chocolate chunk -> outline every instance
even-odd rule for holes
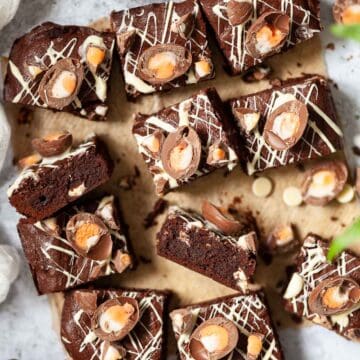
[[[87,314],[91,316],[93,315],[97,308],[97,297],[96,293],[92,292],[78,292],[74,294],[75,298],[75,300],[83,311]]]
[[[226,146],[220,141],[217,141],[209,147],[207,159],[206,163],[213,166],[221,166],[223,162],[228,162],[229,160],[229,154]]]
[[[157,160],[160,156],[160,152],[165,139],[165,136],[162,130],[155,130],[154,132],[147,136],[142,139],[141,146],[144,148],[148,155]]]
[[[133,44],[135,40],[136,36],[136,32],[135,28],[130,30],[120,32],[122,33],[117,34],[117,42],[120,54],[123,56],[126,54]]]
[[[264,131],[263,135],[266,143],[276,150],[283,151],[292,148],[301,138],[304,132],[308,122],[308,111],[306,106],[303,102],[296,100],[288,101],[274,109],[268,116],[264,127]]]
[[[211,59],[207,57],[201,56],[200,60],[196,62],[195,62],[194,66],[195,76],[197,80],[208,78],[212,77],[214,73],[214,66]]]
[[[204,322],[199,326],[195,330],[191,335],[189,346],[190,355],[196,360],[202,360],[207,359],[218,360],[223,358],[235,349],[239,338],[238,330],[235,324],[231,321],[223,317],[218,316],[210,319]],[[213,341],[209,340],[213,338]]]
[[[242,229],[241,223],[232,218],[230,215],[225,216],[223,212],[219,208],[207,201],[204,201],[202,207],[202,214],[205,219],[210,222],[214,225],[222,232],[227,235],[234,235],[239,233]]]
[[[197,170],[199,166],[201,157],[201,144],[199,136],[195,130],[188,126],[181,126],[174,132],[168,135],[163,144],[161,152],[161,159],[164,169],[169,175],[175,179],[182,179],[191,177]]]
[[[295,234],[293,225],[289,223],[281,224],[276,226],[267,239],[266,245],[267,249],[270,253],[285,253],[293,250],[299,243],[297,239]]]
[[[39,85],[39,93],[40,97],[49,107],[60,110],[72,103],[75,99],[80,90],[84,77],[84,72],[83,67],[79,60],[67,58],[59,61],[46,72]]]
[[[91,323],[92,329],[94,332],[100,339],[108,341],[117,341],[122,339],[129,334],[138,322],[140,315],[138,302],[133,298],[123,296],[111,299],[101,304],[96,310],[92,318]]]
[[[182,16],[171,25],[171,31],[175,33],[177,33],[184,39],[188,39],[191,35],[194,29],[195,23],[195,19],[193,14],[192,13],[188,13]]]
[[[360,2],[357,0],[336,0],[333,7],[333,16],[336,22],[348,25],[351,24],[360,24]]]
[[[248,20],[249,20],[253,13],[253,6],[251,2],[238,0],[230,0],[227,5],[227,13],[229,20],[230,24],[233,26],[240,25],[244,23]]]
[[[247,355],[246,360],[256,360],[258,359],[263,348],[263,341],[265,337],[263,334],[259,333],[252,333],[248,336],[247,343]]]
[[[151,84],[161,84],[169,82],[185,74],[189,69],[192,63],[192,56],[190,51],[183,46],[171,44],[159,44],[149,48],[142,53],[139,60],[138,71],[140,77]]]
[[[34,165],[41,162],[42,158],[39,154],[34,154],[27,156],[20,159],[17,163],[20,169],[24,169]]]
[[[263,58],[276,53],[279,52],[285,43],[290,29],[290,19],[288,15],[279,11],[266,11],[252,24],[248,31],[245,42],[247,50],[253,58]]]
[[[41,156],[46,157],[50,157],[59,155],[63,153],[71,147],[73,139],[72,134],[67,131],[48,135],[42,138],[36,138],[32,140],[32,146]]]
[[[87,65],[92,73],[95,74],[98,72],[98,69],[105,60],[106,58],[106,48],[91,43],[87,46],[85,55]]]
[[[342,313],[353,309],[360,301],[360,286],[356,281],[349,277],[336,276],[320,282],[311,293],[308,301],[310,310],[316,314],[328,316]]]
[[[67,238],[74,249],[81,256],[96,260],[105,260],[111,255],[113,242],[112,241],[111,236],[106,226],[99,217],[93,214],[84,212],[77,214],[70,218],[66,226],[66,232]]]
[[[336,197],[343,189],[346,183],[348,176],[348,171],[345,163],[338,161],[331,161],[329,162],[321,163],[310,168],[305,174],[305,178],[302,187],[303,200],[308,204],[319,206],[324,206]]]

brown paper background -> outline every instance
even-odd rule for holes
[[[141,262],[135,271],[112,278],[105,283],[114,286],[139,287],[172,290],[174,294],[171,307],[175,307],[230,294],[235,291],[185,268],[155,255],[155,236],[164,218],[165,214],[157,219],[158,225],[144,230],[143,221],[157,200],[152,181],[141,156],[138,152],[135,140],[131,134],[133,116],[136,112],[151,113],[178,102],[197,92],[201,88],[215,86],[223,100],[261,90],[269,86],[268,80],[250,84],[242,81],[240,77],[230,77],[223,71],[221,54],[213,47],[216,66],[216,79],[166,93],[141,97],[136,103],[127,102],[125,94],[124,85],[120,75],[119,64],[115,61],[111,82],[110,109],[107,122],[92,122],[64,113],[56,113],[49,110],[36,109],[30,124],[20,125],[14,120],[12,124],[12,143],[16,159],[31,153],[31,139],[61,129],[66,129],[73,133],[75,140],[81,140],[93,131],[105,140],[116,163],[116,168],[111,180],[103,189],[110,191],[119,196],[124,214],[125,222],[129,225],[130,237],[136,255],[150,259],[150,263]],[[240,210],[250,210],[255,215],[263,237],[279,222],[292,222],[297,226],[301,238],[311,231],[326,237],[330,237],[340,232],[343,227],[351,223],[359,212],[355,201],[346,205],[340,205],[334,202],[323,208],[308,206],[289,208],[282,202],[282,193],[284,188],[290,185],[299,186],[302,180],[302,172],[294,166],[266,171],[265,175],[272,179],[274,186],[272,195],[265,199],[255,197],[251,192],[252,178],[245,175],[238,167],[225,178],[223,170],[219,170],[186,186],[175,192],[169,194],[165,197],[170,203],[193,209],[200,210],[202,199],[207,199],[217,204],[230,205],[236,196],[242,200],[234,205]],[[268,62],[274,70],[272,77],[286,78],[300,76],[304,73],[327,74],[321,51],[320,38],[316,37],[283,54],[272,57]],[[274,287],[284,277],[285,266],[293,260],[289,256],[272,262],[271,267],[260,263],[257,273],[257,280],[264,285],[275,322],[281,326],[295,325],[281,308],[280,297]],[[134,174],[135,164],[140,170],[141,174],[132,190],[126,191],[118,186],[122,177]],[[54,315],[54,325],[57,331],[59,327],[59,316],[62,304],[62,294],[49,295]],[[15,119],[19,106],[7,105],[7,112]],[[107,20],[96,23],[97,28],[107,27]],[[172,335],[171,339],[170,354],[175,352]]]

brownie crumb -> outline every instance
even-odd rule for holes
[[[168,206],[168,202],[166,200],[162,199],[158,199],[154,205],[153,210],[148,214],[144,220],[144,228],[147,229],[153,226],[157,225],[156,218],[160,215],[166,210]]]
[[[280,87],[282,84],[282,80],[278,78],[274,78],[270,80],[270,85],[274,87]]]
[[[22,107],[21,107],[17,116],[16,120],[19,125],[28,125],[32,122],[33,118],[33,113],[34,113],[33,109],[24,106]]]
[[[338,217],[332,216],[331,215],[330,220],[335,222],[338,221]]]
[[[300,67],[302,67],[302,63],[298,62],[297,61],[297,66]]]
[[[146,264],[150,264],[152,262],[151,259],[148,258],[142,255],[139,255],[139,259],[142,263]]]
[[[136,187],[136,179],[140,177],[141,175],[139,168],[135,165],[134,168],[134,174],[124,176],[120,179],[119,183],[119,187],[124,190],[131,190],[135,185]]]
[[[360,148],[357,146],[353,146],[352,149],[353,153],[357,156],[360,156]]]
[[[260,64],[262,65],[255,66],[245,73],[242,78],[244,82],[249,83],[251,83],[259,81],[266,79],[268,79],[271,74],[273,71],[271,67],[269,65],[265,64]]]
[[[329,50],[335,50],[335,44],[331,42],[332,43],[328,43],[326,46],[326,49]]]

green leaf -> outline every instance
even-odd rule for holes
[[[352,39],[360,42],[360,24],[342,25],[344,24],[336,24],[331,26],[331,30],[334,35],[338,37],[350,39]]]
[[[351,245],[357,242],[360,242],[360,218],[359,218],[340,235],[335,238],[334,239],[331,244],[327,256],[327,260],[331,261],[343,251]]]

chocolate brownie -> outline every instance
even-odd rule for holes
[[[242,73],[249,68],[264,61],[268,57],[279,52],[283,52],[300,43],[311,38],[321,30],[319,9],[320,5],[318,0],[295,0],[291,1],[275,0],[258,2],[231,0],[227,1],[221,0],[200,0],[203,11],[215,34],[219,46],[227,62],[227,67],[233,75]]]
[[[126,91],[129,98],[135,98],[140,95],[152,93],[157,91],[168,90],[214,77],[214,69],[208,44],[206,26],[197,0],[187,0],[177,3],[170,1],[166,3],[157,3],[112,13],[111,18],[112,31],[116,32],[118,52],[119,52]]]
[[[247,359],[283,359],[281,347],[275,330],[272,323],[263,293],[259,292],[248,295],[237,294],[212,300],[207,302],[188,306],[171,312],[172,325],[175,333],[180,359],[184,360],[197,359],[230,359],[234,360]]]
[[[27,166],[9,188],[7,194],[10,202],[19,213],[36,220],[45,219],[81,196],[109,180],[113,170],[113,164],[105,144],[97,136],[92,136],[74,149],[70,146],[66,149],[59,147],[59,138],[65,138],[64,134],[55,134],[42,139],[34,139],[33,144],[40,142],[35,148],[42,152],[39,162]]]
[[[139,149],[153,177],[157,194],[161,195],[169,191],[221,167],[226,167],[231,171],[238,162],[239,145],[236,126],[230,115],[225,112],[222,101],[214,88],[209,88],[175,105],[166,108],[153,115],[137,114],[133,130]]]
[[[246,293],[251,289],[251,283],[256,268],[257,238],[250,219],[243,218],[243,223],[238,222],[227,214],[227,216],[223,215],[218,208],[208,202],[203,205],[203,216],[190,211],[186,211],[174,206],[170,208],[169,213],[161,229],[157,235],[157,254],[185,266],[227,286]]]
[[[130,254],[129,247],[123,224],[120,218],[118,205],[116,199],[110,195],[95,200],[91,200],[68,207],[50,218],[35,222],[24,218],[20,220],[17,227],[24,251],[26,256],[39,294],[62,291],[113,273],[121,273],[132,267],[133,260]]]
[[[164,335],[163,331],[164,315],[167,297],[167,293],[153,290],[132,290],[114,289],[112,290],[77,290],[66,293],[61,320],[61,339],[67,351],[73,360],[101,360],[105,359],[154,360],[162,359],[164,355]]]
[[[333,263],[328,262],[326,258],[329,246],[328,242],[314,234],[309,234],[305,239],[297,260],[297,267],[291,278],[284,295],[285,306],[286,310],[299,316],[304,317],[311,321],[337,333],[351,340],[360,341],[360,259],[354,254],[344,250]]]
[[[341,150],[343,146],[343,133],[339,125],[335,108],[328,83],[323,77],[316,75],[288,80],[278,86],[253,94],[244,96],[230,101],[234,116],[237,120],[244,149],[241,162],[245,172],[250,175],[266,169],[326,156]]]
[[[108,83],[112,62],[113,50],[115,43],[114,35],[109,32],[99,32],[89,27],[71,26],[62,26],[51,22],[47,22],[36,27],[20,38],[15,41],[11,50],[4,88],[4,97],[5,101],[69,112],[93,120],[104,120],[108,109],[107,102]]]

